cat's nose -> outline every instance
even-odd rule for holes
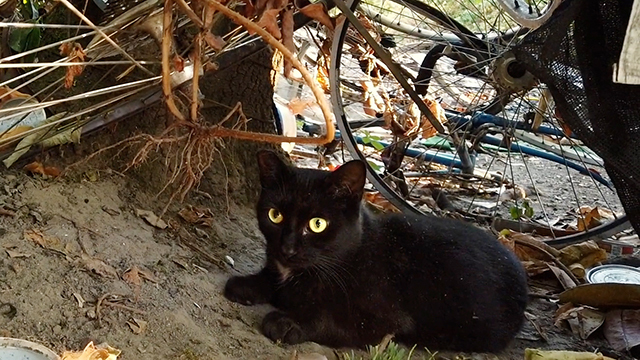
[[[282,244],[281,250],[282,254],[287,258],[290,258],[294,256],[297,252],[294,245],[292,244],[284,244],[283,246]]]

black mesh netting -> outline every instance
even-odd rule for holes
[[[640,86],[613,83],[613,64],[617,62],[621,51],[633,1],[627,0],[566,0],[548,23],[526,37],[523,43],[514,50],[517,58],[541,81],[548,85],[562,119],[583,142],[603,158],[606,170],[617,190],[618,195],[635,230],[640,230],[640,130]]]

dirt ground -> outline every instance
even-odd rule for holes
[[[257,227],[252,204],[257,191],[243,191],[242,183],[221,175],[209,178],[220,180],[226,190],[207,199],[207,184],[184,203],[172,206],[163,218],[170,225],[165,230],[154,227],[137,215],[137,210],[148,210],[158,213],[166,201],[166,196],[155,197],[159,181],[140,169],[123,175],[91,163],[68,177],[51,179],[28,175],[21,170],[4,171],[0,179],[0,207],[11,211],[6,215],[0,215],[0,335],[37,341],[60,353],[64,350],[80,350],[90,341],[107,344],[122,350],[121,359],[290,359],[294,350],[300,353],[322,353],[332,360],[339,352],[310,343],[294,347],[275,344],[259,333],[260,318],[269,310],[268,306],[245,307],[225,301],[222,291],[226,279],[233,274],[246,274],[261,268],[264,241]],[[525,347],[609,352],[601,332],[596,332],[589,341],[580,340],[566,328],[554,327],[552,317],[558,305],[543,298],[531,298],[530,319],[516,341],[498,359],[522,359]],[[177,216],[177,211],[186,205],[203,206],[212,209],[211,226],[192,226]],[[65,164],[59,156],[45,157],[49,165]],[[495,356],[475,355],[479,359],[495,359]],[[455,354],[443,354],[444,358],[454,359]],[[151,159],[148,167],[156,166]],[[543,335],[533,326],[538,325]],[[614,354],[619,359],[629,358]]]

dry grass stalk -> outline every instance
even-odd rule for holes
[[[81,12],[72,4],[67,0],[58,0],[62,3],[71,11],[101,36],[111,45],[119,52],[139,68],[149,74],[153,76],[154,74],[150,71],[144,67],[123,49],[118,45],[114,41],[92,22]]]
[[[317,138],[290,138],[275,136],[266,140],[246,138],[245,139],[262,141],[275,142],[293,142],[309,144],[325,144],[332,141],[335,135],[335,130],[333,124],[332,113],[322,90],[316,84],[312,76],[294,54],[284,45],[269,33],[254,22],[248,19],[237,12],[230,9],[216,0],[206,0],[214,9],[222,13],[238,24],[242,25],[251,32],[254,32],[261,36],[267,43],[281,52],[301,74],[313,93],[323,114],[325,120],[326,128],[324,136]]]
[[[197,26],[202,29],[205,25],[203,22],[187,3],[185,0],[176,0],[176,3],[180,9],[193,23]]]
[[[202,43],[203,33],[201,32],[196,35],[194,42],[194,47],[192,59],[193,63],[194,71],[192,82],[192,88],[191,111],[191,122],[198,122],[198,113],[199,101],[198,97],[199,91],[199,77],[200,75],[201,61]]]
[[[171,82],[171,73],[170,62],[171,50],[173,42],[172,29],[173,0],[165,0],[164,5],[162,51],[162,87],[168,109],[178,120],[182,121],[186,120],[184,116],[178,109],[173,98]]]

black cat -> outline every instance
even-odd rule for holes
[[[262,190],[257,207],[259,226],[267,241],[267,259],[265,269],[254,275],[230,278],[223,293],[229,300],[247,305],[269,303],[279,309],[266,315],[261,330],[270,339],[292,344],[309,341],[336,347],[361,347],[379,342],[387,334],[394,334],[397,340],[411,346],[415,344],[434,350],[451,350],[473,352],[497,352],[505,348],[520,329],[527,300],[527,285],[525,273],[517,258],[491,235],[471,225],[452,220],[403,214],[373,215],[361,206],[365,178],[364,162],[352,161],[332,172],[291,167],[282,162],[274,152],[262,151],[258,157]]]

